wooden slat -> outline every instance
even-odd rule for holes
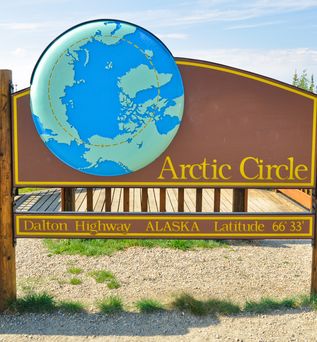
[[[304,191],[296,189],[279,189],[278,191],[282,193],[296,202],[308,209],[312,209],[312,196],[309,192],[305,191],[306,189]]]
[[[211,212],[213,211],[214,201],[214,194],[213,189],[208,188],[204,188],[203,195],[203,200],[202,211],[205,212]]]
[[[36,198],[36,202],[30,207],[28,211],[36,212],[39,211],[45,211],[46,206],[47,207],[54,197],[54,193],[55,191],[48,190],[41,196],[38,195],[34,198]]]
[[[135,212],[141,212],[141,189],[139,188],[133,188],[132,191],[132,211]]]
[[[147,212],[148,210],[148,188],[142,188],[141,193],[141,211],[143,212]]]
[[[166,188],[160,188],[160,204],[159,208],[160,212],[166,212]]]
[[[161,211],[159,209],[159,203],[160,193],[158,188],[152,188],[153,192],[154,204],[155,204],[153,212],[157,212]]]
[[[202,208],[203,190],[202,188],[197,188],[196,191],[196,212],[202,212]]]
[[[177,207],[176,202],[177,204],[177,197],[176,199],[175,194],[173,190],[174,189],[166,189],[166,208],[167,212],[177,212]]]
[[[104,211],[105,205],[105,191],[102,191],[105,189],[96,189],[94,192],[94,198],[93,196],[94,204],[94,211],[98,212],[103,211]]]
[[[157,201],[156,194],[156,189],[152,188],[149,188],[148,191],[148,212],[159,212]]]
[[[178,191],[178,212],[184,212],[184,188],[179,188]]]
[[[94,189],[92,188],[87,188],[86,191],[86,203],[87,201],[86,207],[88,212],[92,212],[93,210],[93,197]]]
[[[214,212],[220,212],[221,195],[221,190],[220,188],[216,188],[215,190],[214,188],[214,209],[213,207]]]
[[[123,211],[125,212],[129,212],[130,208],[130,188],[126,187],[125,189],[124,187],[123,200]]]
[[[54,193],[52,197],[51,197],[49,201],[47,201],[46,206],[47,207],[43,208],[43,211],[52,212],[54,212],[57,207],[59,206],[60,200],[60,193]]]
[[[87,196],[86,189],[82,188],[77,188],[75,192],[75,203],[76,211],[86,212],[87,210]]]
[[[111,205],[112,201],[111,194],[112,191],[111,187],[106,187],[105,190],[105,211],[107,212],[111,212]]]
[[[112,200],[111,204],[112,212],[118,212],[122,211],[121,208],[121,196],[122,188],[113,188],[112,191]]]
[[[195,212],[196,210],[196,190],[192,188],[188,188],[186,189],[185,190],[185,198],[188,200],[185,200],[185,211],[191,212]]]

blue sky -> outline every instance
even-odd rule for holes
[[[0,35],[1,41],[0,68],[13,69],[14,81],[19,89],[29,86],[30,75],[37,60],[44,48],[58,35],[70,27],[84,21],[101,18],[112,18],[125,20],[142,26],[161,38],[175,56],[203,59],[248,70],[290,83],[295,69],[299,71],[306,70],[317,77],[317,0],[257,0],[253,1],[213,0],[182,1],[150,0],[118,0],[114,1],[110,0],[2,0],[0,15]]]

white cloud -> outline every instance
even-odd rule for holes
[[[1,22],[0,24],[0,28],[2,28],[8,30],[36,30],[45,26],[47,25],[43,22],[37,22],[39,23],[31,22]]]
[[[302,48],[298,48],[296,49],[274,49],[270,50],[250,49],[221,49],[172,51],[174,56],[185,57],[206,60],[246,70],[277,79],[290,84],[295,70],[299,72],[306,69],[309,75],[314,74],[317,78],[317,50]]]
[[[231,26],[226,28],[228,30],[246,29],[262,27],[275,25],[280,24],[283,22],[281,21],[271,21],[269,22],[264,22],[248,24],[243,24]]]
[[[166,34],[157,34],[158,37],[163,40],[164,39],[171,39],[180,40],[184,40],[188,38],[188,35],[187,34],[177,33],[170,33]]]
[[[132,21],[140,21],[140,18],[149,25],[153,27],[165,27],[182,26],[194,24],[201,24],[218,21],[227,22],[241,21],[269,16],[289,12],[296,12],[317,7],[317,0],[303,0],[299,1],[287,0],[275,1],[277,0],[238,1],[220,1],[199,1],[196,7],[193,3],[185,4],[179,7],[178,11],[168,10],[153,10],[139,11],[121,12],[119,17]]]
[[[10,52],[15,56],[19,57],[23,57],[27,54],[27,50],[23,48],[19,47],[14,50]]]

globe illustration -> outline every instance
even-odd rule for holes
[[[96,20],[75,26],[61,35],[48,46],[37,63],[31,78],[31,107],[33,119],[37,132],[48,149],[65,164],[83,173],[100,176],[115,176],[127,174],[139,170],[152,162],[164,152],[176,135],[182,119],[184,104],[184,89],[180,73],[172,55],[163,43],[148,31],[136,25],[116,20]]]

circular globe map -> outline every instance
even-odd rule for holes
[[[84,173],[101,176],[116,176],[130,173],[140,169],[154,161],[168,146],[176,134],[182,118],[184,103],[184,91],[180,73],[172,55],[162,42],[146,30],[132,24],[115,20],[98,20],[77,25],[64,33],[51,43],[41,56],[33,72],[31,82],[31,107],[34,123],[41,138],[49,150],[65,164]]]

